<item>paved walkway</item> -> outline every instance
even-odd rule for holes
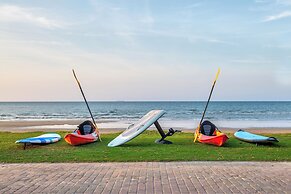
[[[46,163],[30,164],[0,164],[0,193],[115,193],[182,193],[284,193],[291,193],[291,163],[285,162],[276,163],[266,162],[166,162],[144,162],[140,163],[56,163],[50,164]]]

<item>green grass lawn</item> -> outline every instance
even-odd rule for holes
[[[112,148],[107,147],[107,144],[119,134],[106,134],[102,135],[102,142],[97,142],[90,144],[79,146],[72,146],[66,143],[63,139],[59,142],[47,145],[38,145],[30,146],[24,151],[22,144],[15,144],[14,142],[19,139],[36,136],[43,134],[42,132],[16,133],[0,132],[0,162],[10,163],[33,162],[114,162],[137,161],[199,161],[203,160],[212,161],[291,161],[291,134],[280,134],[270,135],[277,137],[280,142],[273,145],[264,145],[257,146],[253,144],[242,142],[234,138],[232,134],[227,134],[230,138],[223,147],[218,147],[197,143],[193,143],[193,134],[189,133],[182,133],[166,138],[174,143],[170,145],[161,145],[153,143],[159,136],[157,132],[152,131],[148,131],[124,145],[118,147]],[[64,138],[65,132],[58,132]]]

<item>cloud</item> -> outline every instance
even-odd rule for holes
[[[191,9],[199,7],[202,5],[202,2],[195,2],[197,3],[193,3],[184,7],[186,9]]]
[[[268,0],[255,0],[255,3],[270,3],[272,1]]]
[[[189,42],[194,43],[200,42],[200,41],[214,44],[218,44],[231,45],[236,45],[236,44],[232,42],[219,39],[210,37],[202,36],[194,36],[192,35],[188,37]],[[182,35],[181,37],[183,37]]]
[[[278,4],[287,5],[291,5],[291,0],[276,0],[276,1]]]
[[[155,22],[155,21],[153,17],[149,15],[147,15],[139,21],[143,22],[141,23],[152,24]]]
[[[216,39],[208,39],[205,41],[212,43],[220,44],[233,45],[237,45],[235,43],[227,41]]]
[[[282,12],[276,15],[268,16],[262,21],[267,22],[268,22],[277,20],[289,17],[291,17],[291,11],[284,11],[286,12]]]
[[[232,63],[247,64],[271,64],[275,62],[276,62],[278,61],[271,60],[257,59],[259,60],[255,59],[236,59],[229,61]]]
[[[287,44],[280,44],[274,45],[268,44],[264,46],[267,48],[272,48],[287,49],[291,49],[291,45]]]
[[[69,42],[59,41],[53,41],[55,40],[50,41],[34,40],[20,40],[12,39],[14,40],[10,39],[11,40],[4,39],[0,39],[1,44],[2,43],[9,44],[18,44],[33,45],[37,45],[54,46],[58,46],[56,47],[65,46],[70,46],[73,44]]]
[[[48,19],[48,18],[41,16],[32,13],[33,9],[26,8],[18,6],[12,5],[0,5],[0,22],[17,22],[28,23],[36,25],[40,27],[46,28],[49,29],[62,28],[63,26],[60,22]]]
[[[272,4],[283,5],[287,5],[285,6],[291,5],[291,0],[255,0],[255,3],[262,4]]]

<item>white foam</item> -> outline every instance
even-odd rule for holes
[[[226,120],[216,120],[210,120],[219,128],[291,128],[291,121],[271,121],[239,120],[235,120],[237,121],[231,120],[232,121]],[[199,122],[199,120],[168,120],[160,119],[159,122],[164,129],[170,128],[193,129],[197,127]],[[98,123],[97,124],[99,128],[114,129],[125,129],[131,124],[136,122],[137,120],[121,120],[117,121],[109,121]],[[22,129],[54,129],[58,130],[67,129],[76,129],[78,125],[73,125],[65,124],[63,125],[44,125],[34,126],[22,127]],[[154,124],[153,126],[150,128],[154,128]]]
[[[222,128],[291,128],[291,121],[287,120],[281,121],[266,121],[246,120],[211,120],[217,127]],[[178,128],[191,129],[195,128],[198,126],[199,122],[198,120],[182,120],[176,121],[172,120],[174,121],[160,121],[161,125],[165,127],[171,127]]]

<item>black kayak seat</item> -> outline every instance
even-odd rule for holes
[[[81,135],[85,135],[93,133],[95,130],[95,128],[92,122],[88,120],[86,121],[85,121],[78,126],[78,129]]]
[[[203,121],[200,127],[200,132],[205,135],[209,136],[213,136],[215,131],[216,131],[217,128],[214,124],[207,120]]]

